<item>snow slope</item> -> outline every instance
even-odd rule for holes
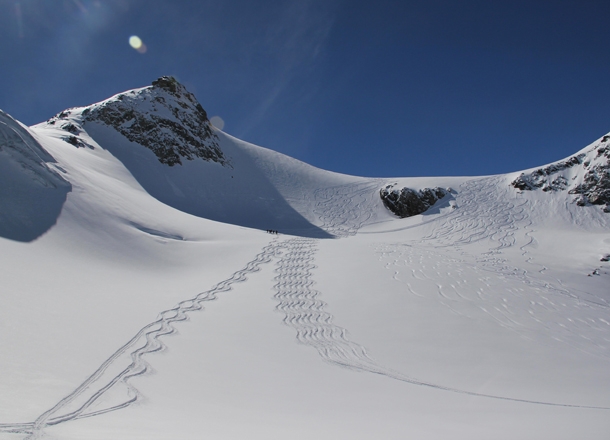
[[[122,130],[91,118],[97,108],[114,104],[119,95],[94,106],[69,110],[28,130],[2,112],[4,141],[0,155],[2,174],[0,260],[3,284],[0,302],[0,439],[104,439],[231,438],[472,439],[605,439],[610,431],[610,263],[602,260],[610,251],[610,215],[593,204],[578,205],[567,191],[520,190],[511,185],[520,174],[478,177],[371,179],[326,172],[272,151],[235,139],[210,126],[204,145],[216,145],[222,162],[192,151],[171,167],[146,145],[128,139],[130,124],[122,120]],[[378,191],[386,185],[414,188],[451,187],[453,192],[422,214],[400,220],[384,208]],[[198,112],[179,105],[185,98],[154,87],[123,93],[138,118],[177,117],[167,108],[183,108],[189,118]],[[26,236],[16,216],[43,219],[35,233]],[[163,106],[150,107],[150,96],[164,96]],[[174,146],[171,129],[162,137]],[[145,107],[137,103],[141,96],[149,97]]]
[[[0,237],[27,242],[35,239],[53,226],[60,212],[70,186],[53,167],[53,158],[45,151],[24,126],[0,110],[0,208]]]

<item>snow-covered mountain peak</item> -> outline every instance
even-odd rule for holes
[[[79,131],[78,122],[85,124],[96,122],[112,127],[132,142],[138,143],[154,152],[160,162],[170,166],[182,164],[183,159],[194,160],[198,158],[208,161],[218,162],[222,165],[228,165],[229,161],[220,148],[217,136],[213,131],[205,111],[194,95],[174,78],[165,76],[153,81],[151,86],[123,92],[103,101],[84,108],[65,110],[49,120],[49,124],[59,124],[59,121],[71,119],[62,123],[62,128],[73,133]],[[74,144],[79,138],[71,139]]]
[[[592,205],[603,205],[604,212],[610,212],[610,134],[607,134],[592,144],[576,154],[565,159],[534,170],[522,173],[510,183],[513,187],[519,190],[533,191],[540,189],[545,192],[569,191],[567,193],[576,195],[574,200],[579,206]]]

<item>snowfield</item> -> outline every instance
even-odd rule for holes
[[[610,214],[597,205],[580,206],[568,191],[521,190],[510,184],[522,173],[484,177],[362,178],[323,171],[281,154],[234,138],[211,126],[210,142],[224,154],[225,163],[208,160],[202,150],[172,166],[160,161],[158,154],[103,122],[87,118],[96,106],[69,110],[30,129],[0,112],[0,264],[2,276],[0,307],[0,439],[336,439],[608,439],[610,423],[610,262],[601,260],[610,253]],[[385,209],[378,192],[387,185],[414,188],[452,188],[450,193],[421,215],[400,219]],[[138,92],[147,90],[146,116],[154,119],[156,105],[176,109],[185,93],[143,88],[132,92],[137,122]],[[600,164],[598,150],[610,141],[607,135],[580,152]],[[584,179],[572,167],[564,179]],[[122,121],[123,133],[135,125]],[[177,115],[162,108],[158,115]]]

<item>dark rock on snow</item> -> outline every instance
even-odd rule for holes
[[[392,184],[380,189],[380,196],[386,208],[399,217],[404,218],[420,214],[426,211],[438,201],[447,195],[449,191],[438,187],[432,188],[425,188],[419,191],[414,190],[406,187],[401,189],[394,188]]]

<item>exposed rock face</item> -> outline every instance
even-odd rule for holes
[[[510,183],[515,189],[531,191],[541,189],[546,192],[561,191],[567,190],[569,194],[578,195],[575,199],[578,206],[595,205],[604,205],[603,210],[610,213],[610,135],[606,135],[593,145],[589,151],[575,155],[567,159],[536,170],[527,174],[523,173]]]
[[[391,184],[380,190],[380,196],[386,208],[399,217],[404,218],[420,214],[426,211],[438,201],[447,195],[450,191],[436,187],[431,189],[427,188],[418,191],[408,188],[397,189]]]
[[[122,93],[100,103],[93,105],[82,110],[83,124],[90,122],[100,122],[112,127],[128,139],[152,150],[161,162],[170,166],[181,164],[183,159],[192,160],[199,158],[208,161],[218,162],[223,165],[228,165],[228,160],[219,147],[217,137],[212,130],[206,112],[191,93],[173,77],[162,77],[153,82],[151,86]],[[66,110],[50,120],[52,124],[69,116],[72,110]],[[61,127],[74,134],[79,130],[71,124],[65,124]],[[71,144],[75,145],[74,140],[70,137]]]
[[[565,160],[536,170],[529,174],[522,174],[510,184],[519,190],[534,190],[541,187],[544,192],[563,190],[568,187],[568,183],[565,177],[557,174],[561,171],[575,166],[581,164],[586,156],[586,154],[582,153]]]

